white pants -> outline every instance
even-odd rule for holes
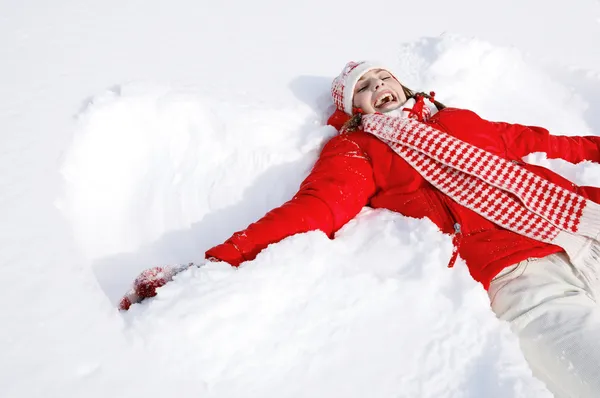
[[[505,270],[493,280],[488,291],[492,308],[499,318],[510,322],[512,330],[519,336],[521,348],[535,376],[546,384],[549,390],[558,398],[596,398],[600,397],[600,308],[588,284],[582,279],[565,254],[559,253],[540,259],[526,260]]]

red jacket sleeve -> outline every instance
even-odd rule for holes
[[[292,199],[281,206],[269,212],[265,216],[242,231],[236,232],[224,243],[212,248],[205,253],[207,258],[213,257],[235,266],[244,261],[251,260],[263,249],[269,245],[294,234],[314,230],[321,230],[331,237],[340,228],[355,216],[364,207],[375,192],[375,184],[370,160],[357,144],[345,135],[338,135],[329,141],[323,149],[319,158],[308,177],[304,180],[298,192]]]
[[[586,136],[582,137],[568,136],[557,136],[551,135],[547,129],[541,127],[520,125],[501,122],[487,122],[501,135],[506,147],[507,152],[520,158],[534,152],[545,152],[548,158],[553,159],[559,158],[572,163],[577,163],[587,160],[600,163],[600,137],[596,136]]]

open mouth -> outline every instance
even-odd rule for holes
[[[375,109],[376,108],[388,108],[392,106],[397,104],[397,97],[390,91],[386,91],[377,97],[373,105]]]

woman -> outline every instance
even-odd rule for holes
[[[545,152],[549,158],[560,158],[574,163],[589,160],[600,163],[600,137],[574,137],[552,136],[544,128],[486,121],[471,111],[445,107],[433,99],[433,95],[417,94],[406,88],[387,69],[365,62],[349,62],[332,84],[332,97],[337,109],[328,121],[341,132],[326,144],[315,166],[292,199],[206,253],[206,257],[236,266],[253,258],[268,245],[296,233],[320,229],[331,236],[366,206],[389,209],[410,217],[431,219],[444,233],[453,235],[454,251],[449,267],[459,254],[465,261],[473,278],[482,284],[489,294],[492,308],[499,318],[509,321],[520,339],[523,351],[534,373],[558,397],[600,397],[600,351],[595,339],[600,335],[600,308],[597,303],[600,221],[600,188],[579,187],[550,170],[522,162],[522,157],[533,152]],[[131,303],[156,294],[155,290],[185,266],[146,270],[136,281],[132,293],[122,301],[121,308],[126,309]]]

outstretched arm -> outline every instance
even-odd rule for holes
[[[526,126],[518,124],[512,124],[500,122],[486,122],[492,124],[493,128],[497,129],[501,135],[506,146],[507,153],[510,153],[518,157],[522,157],[535,152],[545,152],[548,158],[553,159],[559,158],[572,163],[578,163],[586,160],[600,163],[600,136],[559,136],[551,135],[547,129],[535,126]]]
[[[289,201],[282,206],[271,211],[258,221],[252,224],[245,230],[236,233],[224,243],[212,248],[206,252],[206,259],[213,261],[224,261],[236,267],[244,261],[251,260],[265,247],[295,233],[317,230],[322,230],[330,236],[356,215],[374,193],[375,189],[372,167],[368,158],[356,143],[344,136],[337,136],[327,143],[312,171],[302,184],[297,194]],[[131,289],[122,299],[119,304],[119,309],[126,310],[133,304],[156,295],[156,290],[168,282],[178,273],[195,264],[174,266],[156,267],[144,271],[137,277]]]
[[[344,135],[339,135],[330,140],[323,149],[319,158],[309,176],[305,179],[296,195],[289,201],[268,213],[262,218],[244,230],[235,233],[224,243],[214,247],[206,252],[206,258],[215,258],[236,266],[245,261],[254,259],[259,252],[269,245],[294,234],[314,230],[321,230],[331,237],[340,228],[350,220],[368,203],[369,199],[375,192],[375,185],[371,163],[366,155],[355,142]]]

